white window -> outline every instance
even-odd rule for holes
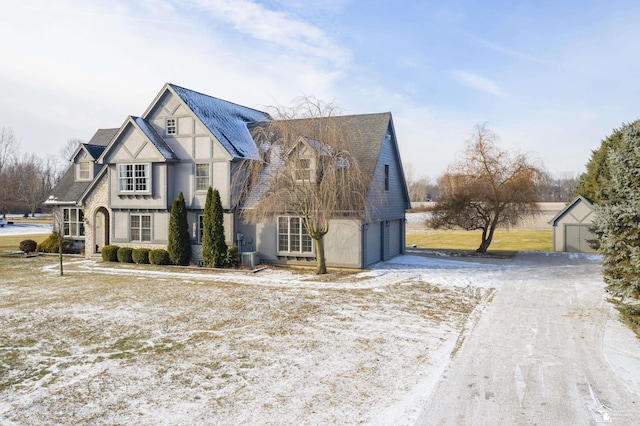
[[[150,193],[150,181],[149,164],[124,164],[118,166],[119,190],[121,192],[139,192]]]
[[[295,164],[295,168],[294,172],[296,181],[304,181],[309,182],[311,179],[311,159],[298,159],[297,163]]]
[[[130,229],[131,241],[147,242],[151,241],[151,215],[135,214],[130,215]]]
[[[62,222],[63,228],[63,236],[68,237],[82,237],[85,235],[84,220],[84,211],[80,208],[63,208],[63,218]]]
[[[89,180],[92,178],[91,173],[91,163],[89,162],[80,162],[78,165],[78,180]]]
[[[281,217],[278,217],[278,253],[305,254],[313,254],[313,247],[312,240],[303,224],[301,218],[297,217],[290,217],[285,216]]]
[[[196,164],[195,175],[195,191],[207,191],[211,184],[210,177],[210,165],[207,163]]]
[[[167,118],[166,121],[166,134],[169,135],[176,135],[177,133],[177,120],[174,118]]]

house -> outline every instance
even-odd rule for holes
[[[577,196],[549,222],[553,227],[553,250],[560,252],[580,252],[591,253],[596,251],[589,244],[589,240],[595,239],[595,236],[591,230],[596,214],[594,206],[592,202],[583,196]]]
[[[86,257],[99,253],[102,247],[109,244],[134,247],[167,248],[169,213],[172,202],[182,191],[187,206],[192,248],[192,261],[197,263],[201,258],[202,219],[208,186],[219,190],[224,212],[224,225],[227,244],[237,244],[241,252],[257,252],[263,262],[277,264],[307,264],[315,261],[315,248],[306,244],[285,247],[281,242],[289,238],[306,238],[295,224],[297,218],[275,212],[272,219],[256,224],[247,223],[241,214],[243,205],[233,184],[245,161],[263,161],[250,129],[271,119],[270,114],[166,83],[142,116],[128,116],[120,128],[99,130],[89,143],[80,145],[71,159],[71,165],[46,202],[56,210],[56,227],[85,247]],[[355,122],[362,129],[353,142],[355,153],[367,174],[371,194],[381,193],[385,196],[375,198],[375,214],[368,216],[337,217],[331,221],[329,233],[324,237],[327,266],[361,268],[404,252],[405,210],[409,208],[409,200],[391,114],[383,113],[330,118],[347,124]]]

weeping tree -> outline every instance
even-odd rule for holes
[[[608,178],[606,186],[601,187],[602,195],[600,203],[597,207],[597,214],[594,228],[597,239],[598,250],[603,256],[603,276],[609,292],[620,298],[631,297],[638,298],[640,294],[640,217],[640,120],[616,130],[620,137],[619,144],[607,152]]]
[[[274,107],[271,115],[276,119],[256,124],[251,130],[258,147],[260,160],[247,160],[243,162],[234,187],[245,188],[243,216],[249,222],[257,223],[277,217],[279,230],[285,230],[285,237],[279,238],[279,250],[307,256],[315,255],[318,275],[327,273],[324,243],[324,236],[329,232],[331,219],[338,215],[347,216],[362,214],[367,198],[367,182],[355,153],[353,141],[362,139],[361,130],[354,120],[348,117],[338,116],[339,110],[334,104],[320,101],[314,98],[300,98],[294,108]],[[310,245],[315,244],[315,253]]]
[[[218,189],[209,188],[207,194],[204,211],[203,224],[202,249],[203,262],[206,267],[220,267],[225,266],[228,248],[225,241],[224,224],[224,213]]]
[[[513,226],[529,215],[537,213],[539,196],[538,186],[546,174],[525,155],[500,149],[497,145],[498,136],[483,124],[475,127],[471,137],[467,142],[460,159],[448,167],[443,175],[439,179],[440,196],[431,211],[431,218],[427,221],[427,225],[436,229],[447,229],[482,230],[481,241],[477,251],[485,254],[492,241],[496,228]]]
[[[188,265],[191,255],[191,247],[189,235],[189,230],[187,216],[186,204],[182,192],[180,192],[177,198],[173,201],[170,214],[168,244],[167,250],[172,264],[179,265]]]

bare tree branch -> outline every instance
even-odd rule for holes
[[[467,142],[461,159],[449,167],[439,181],[441,196],[432,210],[432,216],[427,225],[435,228],[461,228],[467,230],[482,230],[482,241],[477,251],[485,253],[491,243],[495,229],[500,226],[508,227],[516,225],[527,215],[534,214],[538,211],[539,185],[546,175],[542,168],[537,166],[525,155],[499,149],[497,143],[498,136],[482,124],[475,127],[472,137]]]

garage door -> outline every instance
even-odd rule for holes
[[[590,230],[590,225],[565,225],[565,252],[585,252],[587,253],[595,251],[588,245],[588,240],[596,238]]]

